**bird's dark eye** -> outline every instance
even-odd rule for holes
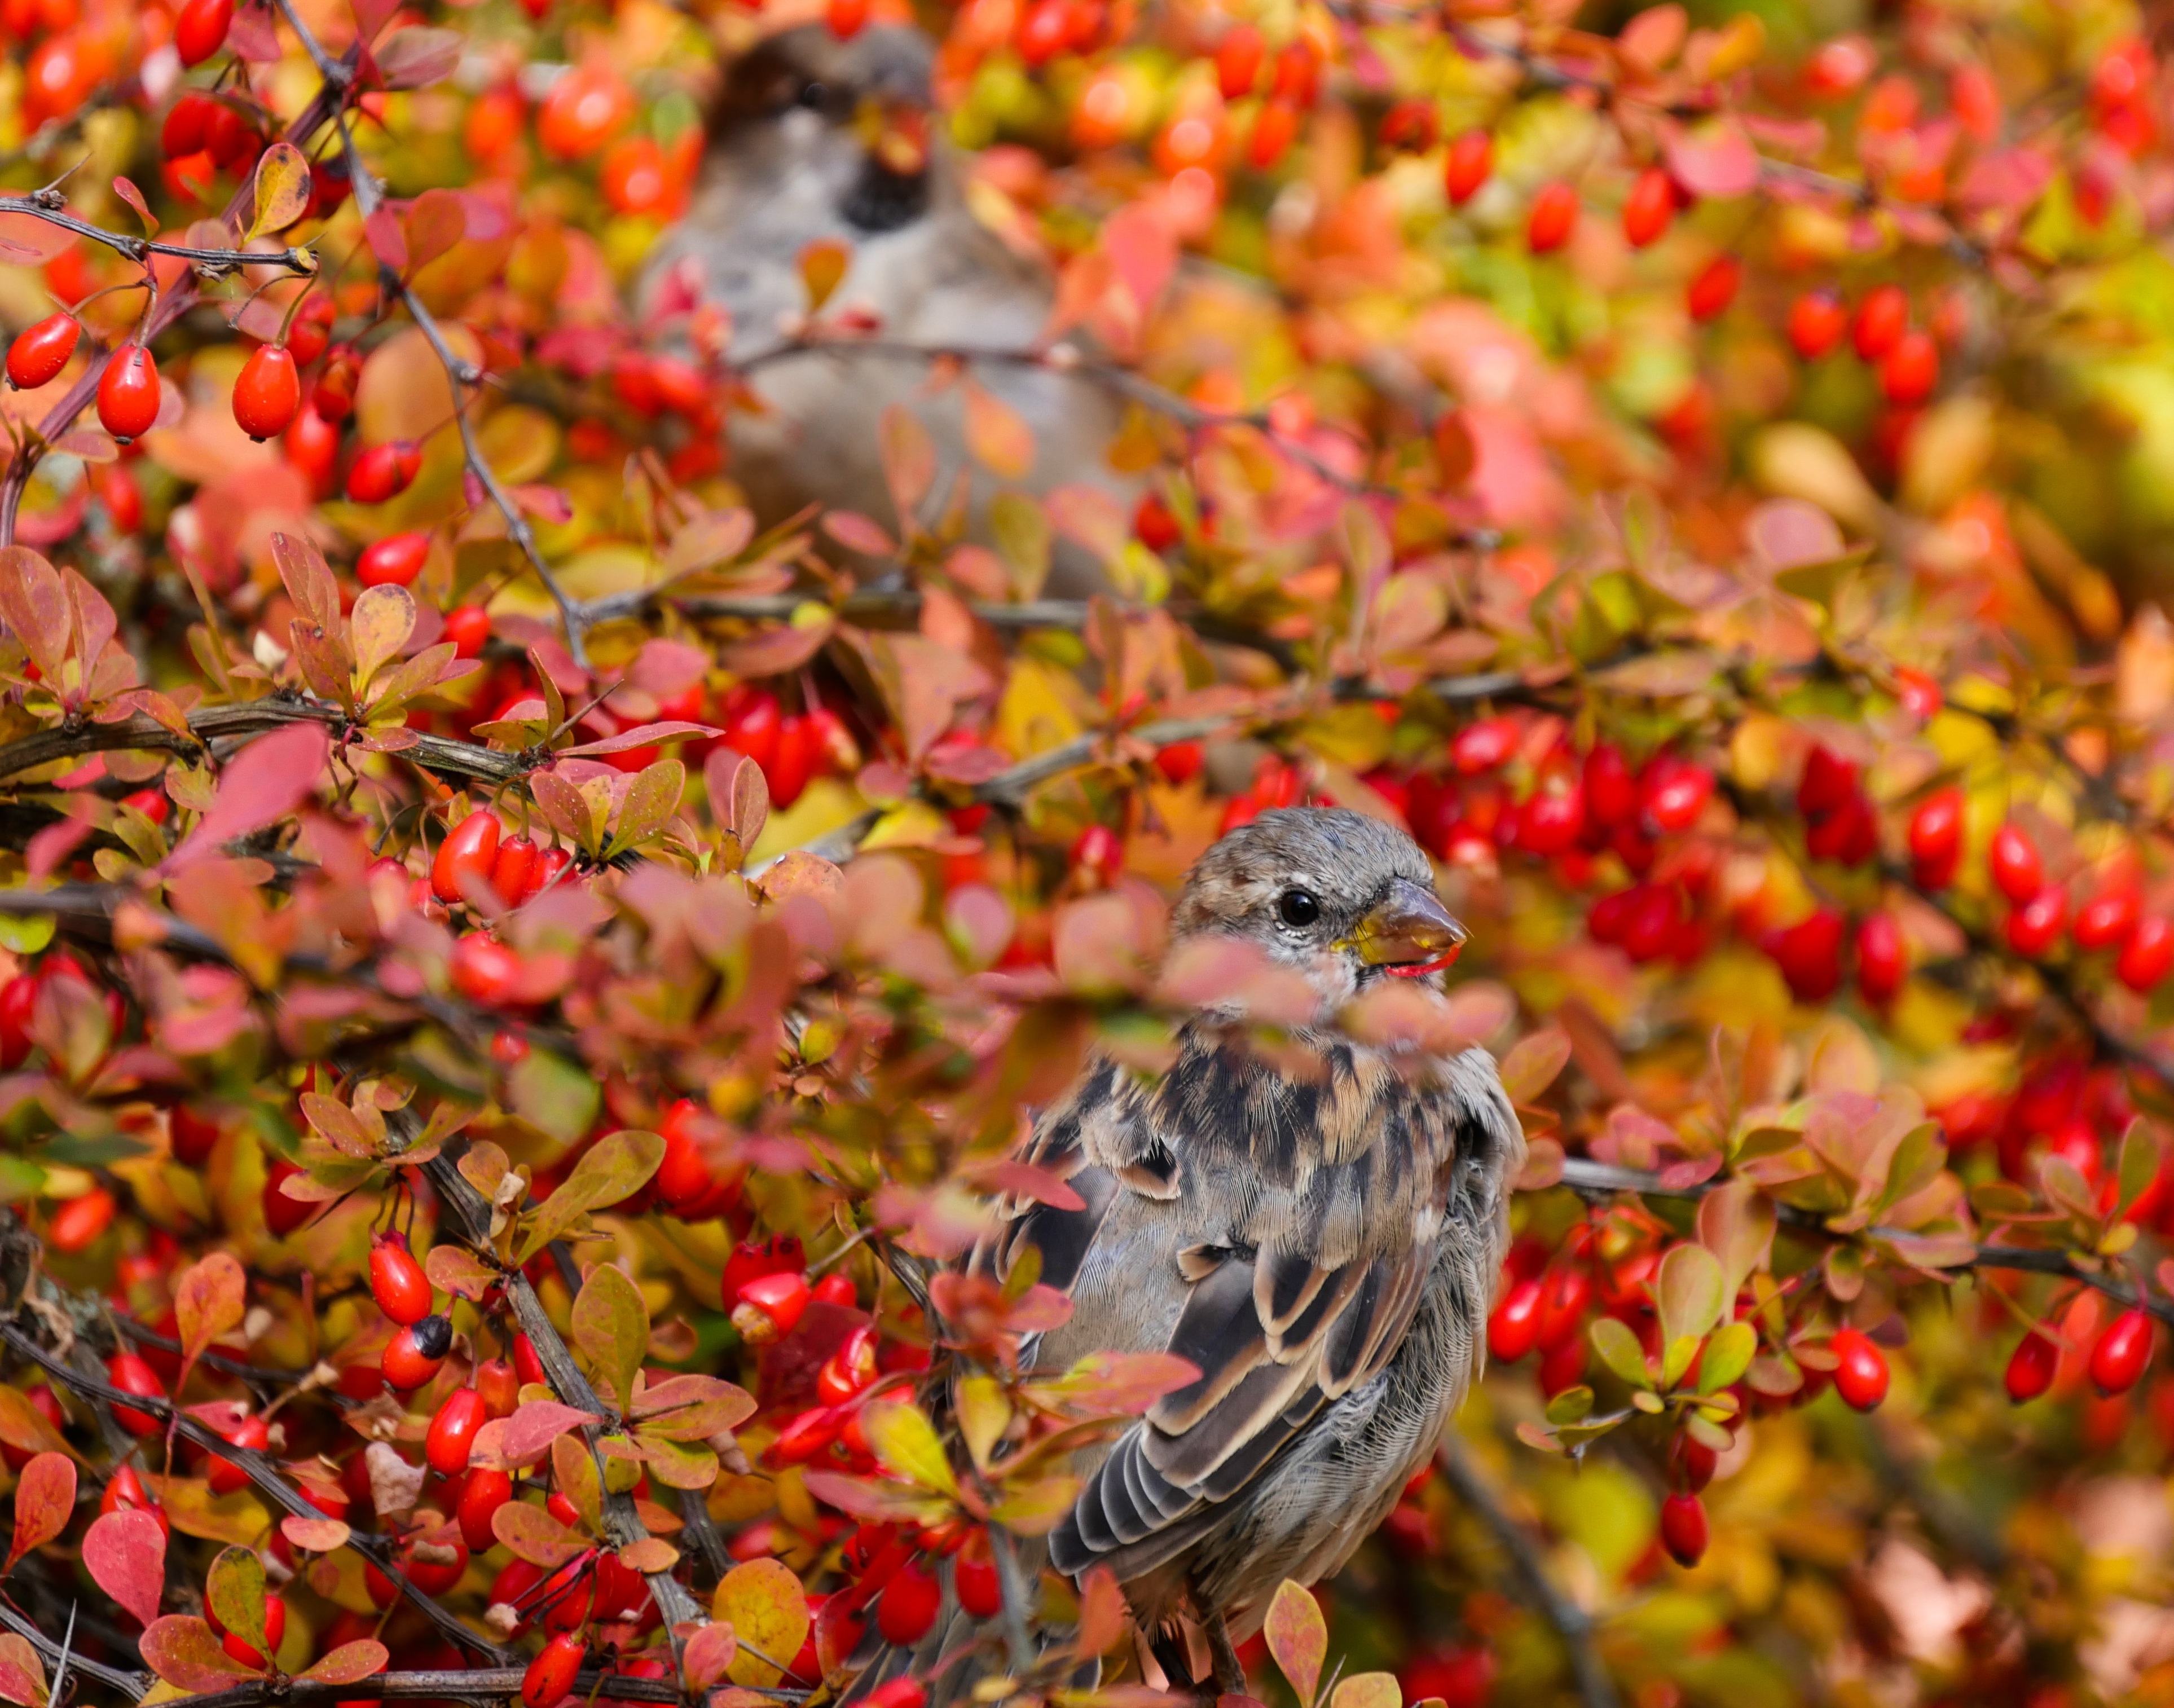
[[[819,109],[825,105],[829,98],[829,90],[824,84],[817,80],[809,80],[800,86],[794,98],[796,105],[811,109]]]
[[[1278,912],[1283,922],[1295,928],[1310,926],[1319,918],[1320,908],[1317,899],[1307,892],[1294,889],[1285,892],[1279,898]]]

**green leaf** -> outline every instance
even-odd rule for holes
[[[1665,1342],[1660,1386],[1665,1391],[1674,1388],[1695,1359],[1702,1343],[1702,1337],[1696,1335],[1681,1335]]]
[[[592,1375],[621,1411],[627,1409],[633,1377],[646,1355],[650,1330],[649,1312],[638,1287],[622,1270],[609,1262],[599,1264],[587,1278],[572,1309],[571,1327],[574,1341],[591,1362]]]
[[[206,1578],[206,1603],[222,1626],[259,1653],[267,1653],[266,1623],[267,1582],[263,1565],[253,1549],[230,1545],[215,1559]]]
[[[955,1478],[933,1426],[917,1407],[903,1401],[871,1406],[864,1413],[864,1429],[872,1451],[884,1468],[923,1488],[955,1498],[958,1491]]]
[[[1686,1337],[1695,1340],[1703,1337],[1720,1318],[1723,1305],[1722,1267],[1712,1253],[1698,1246],[1685,1244],[1674,1246],[1663,1256],[1656,1274],[1654,1290],[1664,1344]],[[1671,1385],[1675,1378],[1668,1376],[1664,1381]]]
[[[1642,1347],[1635,1332],[1617,1318],[1604,1316],[1597,1318],[1591,1326],[1590,1337],[1596,1350],[1607,1367],[1623,1381],[1635,1388],[1648,1388],[1653,1384]]]
[[[1750,1322],[1740,1320],[1727,1324],[1708,1338],[1700,1365],[1698,1386],[1701,1394],[1710,1394],[1731,1386],[1744,1375],[1758,1348],[1757,1334]]]
[[[562,1143],[571,1144],[586,1133],[594,1121],[601,1091],[595,1077],[578,1064],[547,1049],[533,1048],[506,1075],[506,1101],[514,1112]]]
[[[57,932],[57,920],[53,915],[0,915],[0,946],[20,955],[35,954],[51,944]]]
[[[526,1262],[590,1210],[619,1203],[640,1189],[655,1172],[663,1156],[664,1141],[654,1133],[625,1130],[608,1134],[585,1154],[568,1177],[533,1215],[514,1261],[516,1267]],[[594,1080],[545,1051],[535,1050],[511,1074],[511,1093],[516,1112],[530,1115],[521,1089],[521,1071],[540,1060],[550,1060],[557,1072],[551,1081],[533,1080],[530,1089],[548,1094],[555,1087],[560,1097],[580,1096],[583,1111],[574,1131],[585,1131],[593,1116],[598,1093]],[[585,1090],[578,1094],[573,1088],[577,1079]]]
[[[2155,1129],[2141,1119],[2133,1119],[2124,1133],[2119,1149],[2117,1168],[2118,1190],[2117,1210],[2125,1211],[2139,1198],[2157,1176],[2161,1165],[2160,1148]]]
[[[679,806],[685,785],[685,766],[675,759],[662,759],[645,768],[633,781],[622,803],[606,857],[613,857],[653,836],[671,817]]]

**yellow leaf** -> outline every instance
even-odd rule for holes
[[[864,1414],[864,1428],[871,1449],[884,1468],[924,1488],[955,1498],[957,1484],[935,1430],[926,1416],[910,1403],[895,1402],[870,1407]]]
[[[735,1684],[758,1688],[774,1686],[782,1676],[779,1667],[790,1665],[805,1641],[810,1622],[804,1591],[798,1577],[778,1560],[764,1559],[736,1565],[719,1583],[712,1598],[712,1618],[730,1624],[741,1644],[726,1673]],[[779,1663],[776,1667],[754,1655],[754,1649]]]

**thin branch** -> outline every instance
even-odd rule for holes
[[[67,1662],[69,1669],[95,1679],[111,1689],[124,1693],[133,1701],[147,1693],[155,1681],[151,1674],[126,1671],[86,1657],[78,1653],[70,1653]],[[30,1641],[47,1660],[58,1664],[62,1646],[49,1637],[34,1623],[0,1600],[0,1624]],[[57,1694],[51,1700],[60,1700]]]
[[[15,214],[40,220],[105,246],[139,263],[154,255],[185,260],[214,271],[230,271],[252,266],[278,267],[300,276],[313,276],[319,268],[316,256],[306,247],[296,246],[278,252],[205,248],[162,242],[112,231],[67,213],[58,191],[41,191],[21,196],[0,195],[0,213]]]
[[[1584,1708],[1617,1708],[1619,1695],[1594,1643],[1592,1617],[1554,1581],[1545,1565],[1539,1543],[1501,1503],[1494,1490],[1468,1457],[1453,1430],[1446,1433],[1436,1452],[1436,1463],[1460,1499],[1479,1516],[1501,1547],[1528,1603],[1555,1631],[1566,1649]]]

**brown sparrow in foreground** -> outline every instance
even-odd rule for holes
[[[1198,1379],[1161,1397],[1122,1437],[1076,1466],[1088,1478],[1073,1511],[1049,1538],[1048,1560],[1068,1575],[1110,1566],[1172,1685],[1195,1676],[1186,1628],[1204,1635],[1218,1690],[1244,1690],[1232,1644],[1256,1630],[1284,1579],[1309,1584],[1337,1570],[1391,1509],[1483,1365],[1485,1322],[1506,1238],[1506,1197],[1525,1152],[1521,1127],[1485,1050],[1441,1057],[1368,1046],[1328,1024],[1298,1027],[1273,1060],[1211,1008],[1182,1025],[1175,1064],[1153,1081],[1099,1058],[1038,1122],[1024,1155],[1070,1185],[1080,1208],[1008,1199],[971,1262],[1001,1278],[1032,1247],[1042,1281],[1070,1295],[1072,1317],[1027,1349],[1036,1367],[1061,1369],[1094,1352],[1170,1351],[1198,1366]],[[1236,938],[1309,981],[1324,1021],[1379,978],[1400,972],[1434,987],[1466,934],[1435,895],[1428,857],[1402,831],[1345,809],[1271,810],[1216,842],[1192,871],[1173,916],[1172,951],[1207,935]]]
[[[818,24],[781,32],[733,63],[717,111],[700,186],[688,214],[662,241],[641,289],[652,303],[672,281],[731,312],[735,362],[778,351],[808,304],[800,257],[819,239],[845,246],[851,262],[824,312],[855,312],[874,325],[868,338],[757,360],[748,380],[766,413],[733,417],[731,473],[765,525],[813,502],[891,519],[878,441],[884,408],[903,403],[929,428],[939,453],[938,505],[968,461],[959,388],[930,397],[931,362],[881,345],[1035,351],[1054,303],[1054,281],[1042,268],[1014,252],[969,210],[959,165],[941,138],[930,85],[933,44],[916,30],[876,27],[842,43]],[[1122,419],[1117,399],[1088,378],[1030,367],[984,361],[971,365],[972,380],[1017,412],[1034,434],[1036,454],[1020,487],[1038,495],[1068,482],[1099,485],[1129,505],[1129,484],[1107,469],[1104,453]],[[1090,567],[1060,554],[1052,591],[1083,591],[1095,581]],[[974,468],[971,514],[978,524],[1000,484]]]

